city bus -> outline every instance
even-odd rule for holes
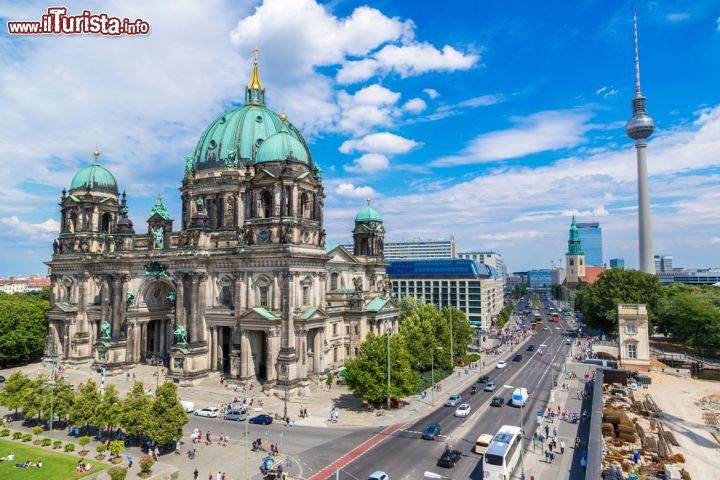
[[[483,469],[484,473],[483,480],[507,480],[511,478],[513,472],[516,467],[521,455],[522,441],[520,428],[516,426],[503,425],[493,438],[492,442],[484,454]]]

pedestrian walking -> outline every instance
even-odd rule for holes
[[[199,471],[195,467],[193,474],[193,479],[196,480],[197,480],[199,475]]]
[[[562,440],[561,439],[560,446],[560,450],[561,454],[564,454],[565,448],[565,442]]]
[[[307,408],[304,408],[304,418],[307,418],[308,417],[308,413]]]
[[[550,454],[548,450],[545,450],[544,452],[546,463],[550,463],[549,457],[550,459]]]
[[[226,480],[226,476],[225,472],[222,472],[222,476],[221,478],[222,480]]]
[[[548,443],[548,448],[551,453],[552,453],[553,449],[553,442],[551,441],[549,442]]]
[[[222,476],[221,472],[218,472],[216,476],[216,480],[222,480]]]
[[[212,444],[211,439],[210,431],[207,431],[206,434],[206,445],[210,445]]]
[[[545,431],[546,435],[545,436],[546,438],[549,437],[549,425],[546,424],[545,427]]]
[[[556,438],[557,434],[557,427],[555,427],[557,426],[553,427],[553,434]]]
[[[555,455],[551,450],[550,455],[550,464],[552,464],[554,460]]]

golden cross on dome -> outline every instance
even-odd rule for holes
[[[254,58],[254,65],[257,65],[258,63],[258,58],[259,48],[255,47],[253,50]]]
[[[157,196],[157,203],[158,205],[162,204],[164,197],[160,192]]]
[[[96,147],[92,154],[93,154],[94,157],[96,161],[100,155],[100,151],[98,149],[96,144]]]
[[[367,198],[367,203],[369,207],[372,201],[372,199],[371,198]]]

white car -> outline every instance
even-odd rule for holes
[[[446,406],[456,406],[460,403],[461,399],[461,395],[451,395],[447,401],[445,403]]]
[[[501,369],[506,367],[507,366],[507,362],[505,361],[498,361],[496,365],[496,368]]]
[[[377,471],[373,473],[368,477],[368,480],[389,480],[389,477],[385,472],[381,471]]]
[[[460,417],[464,418],[468,416],[469,415],[471,410],[471,406],[468,404],[461,404],[456,410],[454,414],[455,417]]]
[[[197,416],[207,417],[214,418],[218,417],[218,409],[214,407],[207,407],[202,409],[196,410],[194,414]]]

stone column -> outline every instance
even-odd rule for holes
[[[112,316],[112,322],[111,327],[112,337],[115,338],[120,336],[121,319],[122,293],[121,276],[114,276],[112,290],[113,295]]]
[[[190,309],[191,311],[189,324],[190,328],[190,336],[189,341],[192,343],[199,341],[198,305],[199,297],[199,275],[193,272],[190,276],[191,289],[190,292]]]
[[[205,320],[206,302],[206,297],[208,293],[208,274],[203,272],[199,275],[198,294],[198,307],[197,318],[198,332],[199,336],[198,341],[202,342],[206,341],[206,324]]]
[[[215,363],[220,365],[219,370],[224,371],[224,339],[225,334],[224,327],[215,327],[218,331],[217,336],[218,336],[217,353],[217,360],[219,360]]]
[[[300,215],[301,209],[298,200],[299,196],[298,192],[298,188],[297,184],[294,184],[292,188],[292,216],[295,217],[299,217]]]
[[[175,312],[175,319],[176,327],[181,326],[186,326],[185,317],[185,310],[184,287],[185,273],[176,273],[177,282],[176,289]]]
[[[247,330],[241,328],[240,333],[240,372],[239,374],[241,379],[246,379],[248,375],[248,365],[251,360],[251,356],[249,339],[247,334]]]
[[[319,296],[317,305],[321,308],[325,308],[326,303],[327,281],[327,274],[322,271],[319,275]]]
[[[101,286],[101,323],[108,321],[109,297],[109,288],[108,279],[106,275],[100,276]]]
[[[242,285],[242,278],[240,273],[237,273],[233,278],[233,303],[236,314],[235,314],[237,318],[243,310],[241,299]]]
[[[217,350],[218,340],[218,332],[217,327],[211,327],[211,333],[210,358],[210,364],[209,368],[212,372],[216,369],[217,365],[217,358],[218,354]]]
[[[140,355],[142,351],[146,351],[147,347],[147,329],[148,323],[145,322],[141,324],[140,345],[140,353],[139,351]]]
[[[280,310],[281,296],[280,287],[278,279],[279,273],[274,271],[273,278],[273,289],[271,309],[275,311]]]
[[[158,323],[159,331],[159,336],[157,352],[164,352],[165,350],[165,340],[166,324],[166,320],[160,320]]]
[[[315,337],[314,355],[315,367],[315,372],[319,375],[323,372],[325,368],[324,350],[325,328],[320,328],[317,333]]]
[[[267,354],[266,361],[267,381],[273,381],[277,379],[277,374],[276,365],[278,362],[278,352],[280,349],[278,344],[279,334],[276,329],[270,329],[267,334],[267,349],[266,347]]]

